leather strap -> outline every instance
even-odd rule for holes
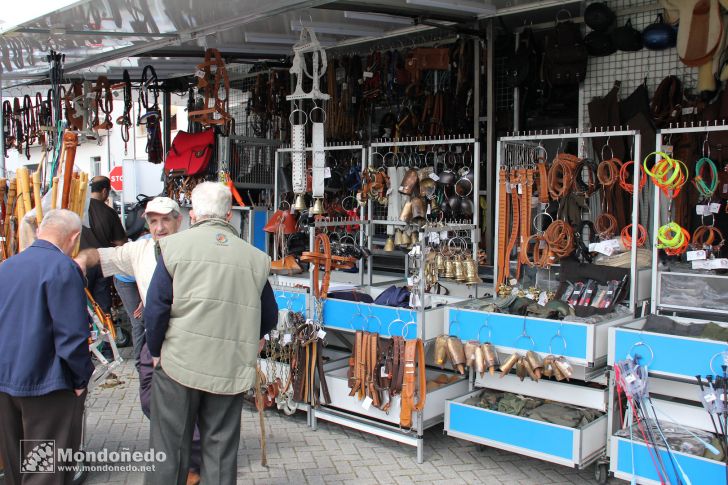
[[[405,343],[404,338],[400,336],[392,337],[394,346],[392,371],[393,379],[391,386],[390,394],[392,397],[401,393],[404,373],[404,365]]]
[[[362,384],[360,377],[359,372],[361,364],[361,354],[363,342],[363,331],[355,331],[355,340],[353,352],[349,360],[349,385],[350,391],[349,396],[355,396],[360,389]]]
[[[499,173],[499,189],[498,212],[498,241],[497,245],[498,257],[498,286],[501,286],[506,280],[507,275],[505,270],[508,266],[508,256],[506,252],[508,223],[507,217],[508,211],[508,195],[506,191],[507,181],[507,172],[505,167],[501,167]]]
[[[381,401],[378,390],[376,389],[375,382],[375,372],[377,367],[378,357],[378,343],[379,337],[378,333],[369,333],[369,339],[367,359],[367,376],[366,378],[368,395],[372,400],[373,405],[378,408],[381,406]]]
[[[539,184],[539,188],[538,192],[539,202],[543,204],[548,204],[550,200],[549,198],[548,183],[548,173],[545,161],[537,162],[538,178]]]
[[[402,428],[412,428],[412,412],[419,412],[423,410],[426,400],[426,373],[424,353],[424,346],[421,339],[408,340],[405,345],[404,378],[402,388],[400,422]],[[417,384],[417,367],[419,367],[419,395],[415,404],[415,395]]]
[[[551,199],[557,200],[563,197],[571,191],[574,181],[574,171],[578,163],[578,158],[569,154],[561,153],[556,156],[552,164],[548,174],[548,188]]]
[[[511,254],[516,243],[518,236],[520,212],[519,211],[519,196],[517,186],[520,182],[520,179],[516,170],[511,170],[511,212],[511,232],[505,252],[505,264],[503,268],[505,281],[507,282],[510,275],[510,262]]]

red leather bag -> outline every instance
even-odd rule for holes
[[[187,176],[196,175],[206,170],[212,156],[215,147],[214,138],[214,130],[210,129],[199,133],[191,134],[180,130],[175,137],[165,159],[164,168],[166,173],[173,172]]]

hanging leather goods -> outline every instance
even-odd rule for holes
[[[404,352],[404,373],[402,387],[400,406],[400,427],[407,429],[412,428],[412,412],[421,412],[424,408],[426,401],[426,374],[424,345],[420,338],[406,341]],[[415,402],[415,394],[419,386],[419,391],[416,404]]]
[[[146,125],[147,137],[147,141],[145,149],[150,163],[161,163],[164,157],[161,133],[161,112],[158,105],[159,90],[157,74],[153,66],[148,65],[143,68],[141,79],[138,102],[139,104],[137,125]],[[150,102],[149,98],[150,91],[153,98]],[[146,110],[142,116],[142,106]]]
[[[61,203],[61,209],[68,209],[71,190],[71,181],[73,177],[73,168],[78,140],[78,134],[72,131],[66,130],[63,136],[63,148],[65,155],[65,159],[63,171],[63,187]]]
[[[202,109],[195,110],[188,113],[189,120],[193,123],[200,123],[204,125],[223,125],[226,133],[232,118],[229,112],[229,99],[230,83],[225,64],[219,51],[213,48],[208,48],[205,53],[205,60],[197,66],[198,90],[202,92],[204,100]]]
[[[180,130],[175,137],[172,143],[164,163],[164,172],[172,176],[177,176],[181,175],[188,176],[198,175],[205,172],[211,159],[215,145],[215,137],[214,130],[210,129],[197,133],[192,134]]]

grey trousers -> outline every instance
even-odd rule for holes
[[[243,394],[229,395],[219,395],[185,387],[172,379],[163,371],[163,362],[155,368],[152,383],[150,447],[157,451],[163,451],[166,455],[166,461],[155,463],[155,471],[146,473],[144,483],[150,485],[185,485],[189,467],[190,452],[195,421],[198,423],[202,456],[200,474],[202,483],[208,485],[236,485],[237,469],[237,452],[239,448]]]
[[[136,282],[128,283],[113,277],[114,284],[125,310],[131,322],[132,330],[133,354],[138,366],[138,362],[140,358],[141,349],[145,342],[145,330],[143,320],[134,317],[134,312],[141,300]]]

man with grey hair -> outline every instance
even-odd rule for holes
[[[191,229],[160,240],[157,266],[150,285],[144,315],[148,346],[155,364],[152,392],[150,447],[166,452],[167,460],[145,476],[145,483],[183,484],[194,424],[199,423],[202,455],[201,483],[235,484],[237,476],[237,453],[240,437],[240,418],[244,392],[252,388],[257,377],[256,366],[260,336],[276,325],[278,309],[271,291],[269,299],[262,298],[267,288],[270,260],[266,254],[241,239],[229,222],[231,218],[231,194],[225,184],[206,182],[197,186],[192,193]]]
[[[37,449],[20,446],[21,440],[54,440],[57,447],[78,450],[81,440],[82,418],[87,384],[94,370],[88,346],[90,333],[83,276],[70,256],[78,241],[81,231],[81,221],[76,214],[68,210],[58,209],[47,212],[37,231],[38,239],[27,249],[0,264],[0,455],[5,463],[6,481],[9,485],[21,484],[21,463],[25,466],[37,465]],[[57,471],[44,477],[43,483],[61,484],[70,483],[73,472]],[[56,463],[56,471],[62,465],[73,465],[73,463]]]

